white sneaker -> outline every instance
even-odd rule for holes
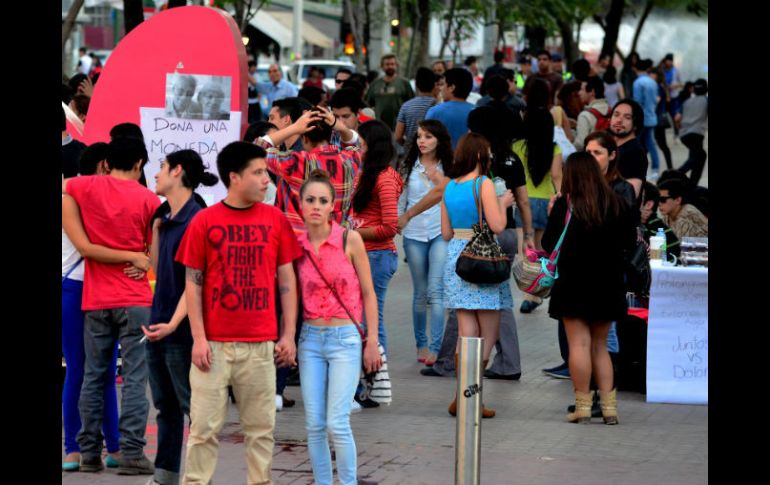
[[[277,394],[275,397],[276,409],[277,412],[280,412],[283,408],[283,396]]]
[[[351,408],[351,414],[359,413],[362,411],[362,407],[359,403],[354,400],[352,403]]]
[[[658,179],[659,177],[659,172],[657,171],[652,171],[648,179],[654,181]]]

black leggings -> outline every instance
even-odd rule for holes
[[[689,156],[687,160],[678,170],[684,173],[692,170],[690,177],[693,185],[697,186],[701,177],[706,162],[707,154],[703,147],[704,140],[704,136],[692,133],[681,136],[681,141],[689,150]]]

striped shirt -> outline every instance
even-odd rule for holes
[[[335,189],[335,205],[331,216],[339,224],[346,224],[350,216],[351,198],[354,186],[354,179],[361,163],[358,147],[347,147],[341,151],[337,146],[325,145],[317,147],[310,151],[281,152],[273,146],[268,137],[257,139],[256,144],[267,150],[267,169],[278,177],[277,191],[275,205],[285,213],[296,235],[305,233],[306,229],[299,205],[299,191],[302,184],[310,173],[315,169],[321,169],[329,172],[331,182]]]
[[[425,119],[428,109],[436,104],[436,99],[431,96],[426,96],[420,95],[406,102],[402,105],[398,114],[397,121],[405,124],[404,145],[405,150],[408,150],[414,136],[417,130],[419,122]]]
[[[403,188],[403,182],[400,176],[392,167],[388,167],[379,174],[368,206],[360,213],[352,212],[350,220],[352,229],[374,228],[376,240],[364,240],[366,251],[383,250],[397,250],[393,239],[397,233],[398,211],[398,201]],[[360,177],[358,172],[354,184],[357,188]]]

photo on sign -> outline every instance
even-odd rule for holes
[[[175,73],[168,73],[166,80],[166,91],[165,114],[168,116],[185,119],[230,120],[231,88],[231,76],[218,76]]]

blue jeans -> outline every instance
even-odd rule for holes
[[[81,451],[76,439],[78,431],[82,428],[78,406],[84,375],[85,352],[84,347],[84,316],[81,308],[83,281],[65,279],[62,284],[62,349],[66,364],[65,380],[62,395],[63,419],[65,439],[65,454]],[[115,345],[108,370],[109,378],[104,388],[104,420],[102,428],[108,452],[113,453],[120,451],[119,439],[117,396],[115,382],[116,371],[117,345]]]
[[[156,419],[158,430],[154,480],[163,485],[175,485],[179,483],[179,475],[183,443],[184,425],[184,417],[190,413],[190,402],[191,392],[189,380],[191,361],[192,342],[169,342],[162,340],[154,343],[148,342],[145,347],[150,386],[154,405],[158,412]]]
[[[427,306],[430,305],[431,315],[430,322],[431,342],[428,350],[437,355],[440,349],[443,335],[445,313],[443,295],[443,274],[447,253],[447,242],[440,235],[427,242],[404,238],[403,243],[413,283],[413,303],[412,308],[414,332],[417,349],[428,347],[428,341],[426,333],[427,315]]]
[[[354,324],[331,327],[303,324],[299,340],[298,355],[302,395],[305,408],[305,421],[308,438],[308,449],[316,485],[333,485],[332,463],[327,433],[331,436],[336,456],[338,479],[341,485],[356,485],[357,453],[350,423],[350,410],[360,373],[362,355],[361,338]]]
[[[654,135],[655,127],[653,126],[651,127],[644,127],[641,133],[641,140],[640,140],[642,144],[650,155],[652,160],[652,171],[659,171],[659,156],[657,151],[657,147],[654,139]]]
[[[367,252],[370,264],[373,282],[378,304],[378,339],[387,353],[387,336],[383,317],[385,300],[388,284],[397,270],[398,262],[398,255],[396,251],[388,250],[377,250]]]
[[[103,388],[114,375],[110,375],[109,368],[115,346],[119,340],[121,346],[123,385],[119,419],[120,439],[120,449],[125,459],[141,459],[146,442],[145,435],[149,406],[146,396],[146,389],[148,377],[144,346],[139,341],[144,335],[140,327],[149,323],[150,307],[131,306],[120,308],[85,312],[84,341],[86,359],[84,380],[79,403],[82,426],[77,438],[83,459],[93,458],[101,455],[102,447],[101,429],[103,420]]]

